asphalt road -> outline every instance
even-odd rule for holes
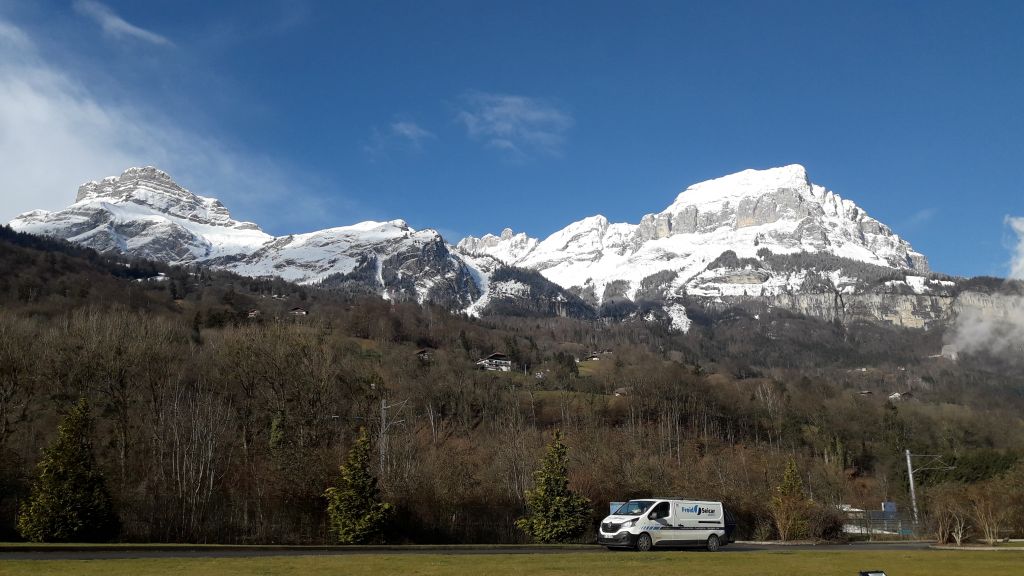
[[[365,554],[431,554],[454,555],[494,554],[614,553],[600,546],[568,546],[564,547],[534,546],[379,546],[344,547],[340,546],[286,546],[274,547],[252,546],[222,546],[200,547],[176,546],[168,547],[124,546],[97,546],[89,547],[57,546],[37,547],[27,546],[0,547],[0,565],[5,560],[87,560],[145,558],[212,558],[290,556],[319,556]],[[927,549],[929,542],[896,542],[892,543],[859,543],[843,545],[766,545],[747,543],[735,543],[724,547],[717,553],[738,553],[769,550],[778,551],[808,550],[846,552],[888,550],[916,550]],[[680,553],[708,553],[701,548],[680,549]],[[627,550],[618,553],[635,553]]]

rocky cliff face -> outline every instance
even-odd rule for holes
[[[727,251],[741,258],[757,258],[762,251],[778,254],[804,253],[829,255],[875,266],[927,274],[927,259],[883,224],[872,218],[853,203],[812,182],[801,165],[766,170],[750,170],[688,187],[664,211],[644,216],[638,224],[614,223],[599,215],[576,222],[540,241],[506,230],[502,235],[463,239],[458,246],[466,254],[487,254],[510,265],[537,270],[561,286],[595,293],[599,304],[608,285],[614,285],[627,298],[635,298],[647,278],[666,272],[675,273],[665,295],[725,293],[753,288],[774,295],[791,286],[772,282],[772,276],[756,271],[711,275],[706,274],[711,263]]]
[[[58,237],[90,247],[102,252],[115,252],[137,257],[177,264],[182,264],[243,254],[273,239],[254,223],[234,221],[225,207],[217,200],[196,195],[179,186],[164,172],[151,167],[128,169],[119,176],[86,183],[79,188],[75,203],[63,210],[52,212],[38,210],[21,215],[9,224],[16,230]]]
[[[415,230],[402,220],[367,222],[308,233],[273,237],[252,223],[235,221],[219,200],[195,195],[155,168],[130,168],[120,175],[81,185],[73,205],[56,212],[32,211],[10,222],[16,230],[59,237],[100,250],[177,264],[197,263],[250,276],[278,276],[291,281],[378,294],[386,298],[428,301],[473,314],[567,315],[579,317],[634,318],[667,323],[678,330],[688,329],[687,305],[721,308],[752,302],[831,320],[869,320],[922,329],[946,322],[969,309],[998,316],[1006,305],[998,294],[972,291],[959,280],[929,273],[927,259],[901,238],[850,201],[810,181],[805,168],[796,165],[766,170],[749,170],[690,186],[662,211],[644,216],[639,223],[612,223],[600,214],[577,221],[541,240],[505,228],[500,234],[465,238],[454,248],[434,230]]]
[[[168,174],[153,167],[127,169],[122,175],[82,184],[73,205],[57,212],[35,211],[23,214],[10,223],[15,230],[52,236],[72,241],[98,250],[176,264],[198,263],[251,276],[277,276],[300,283],[337,282],[346,277],[359,277],[364,289],[392,299],[433,300],[455,308],[466,308],[481,295],[469,268],[449,250],[447,243],[433,230],[415,231],[403,221],[368,222],[303,234],[273,237],[252,223],[235,221],[221,201],[196,195],[175,183]]]

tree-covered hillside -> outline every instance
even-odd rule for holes
[[[964,355],[956,362],[940,357],[943,333],[816,320],[777,310],[687,308],[694,324],[685,335],[645,321],[551,317],[532,310],[475,319],[410,302],[389,302],[370,295],[101,257],[92,251],[1,230],[0,235],[0,473],[0,538],[15,538],[19,506],[25,506],[43,449],[56,439],[58,423],[85,397],[95,420],[94,450],[118,515],[121,540],[212,542],[331,542],[325,494],[362,427],[368,431],[382,499],[396,508],[385,538],[397,542],[515,542],[526,537],[517,527],[540,461],[555,429],[568,449],[570,488],[593,503],[591,527],[607,512],[607,502],[659,493],[723,500],[738,515],[741,535],[772,536],[772,499],[791,460],[814,507],[808,526],[811,535],[834,535],[836,504],[875,509],[887,498],[909,507],[902,450],[944,455],[957,471],[919,477],[926,516],[941,517],[942,493],[1019,476],[1024,448],[1024,376],[996,358]],[[480,372],[474,361],[499,351],[513,359],[513,372]],[[1007,529],[1021,530],[1024,518],[1019,495],[1005,503]],[[513,270],[505,280],[529,281]]]

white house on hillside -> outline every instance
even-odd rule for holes
[[[494,353],[476,362],[476,365],[482,369],[492,371],[511,371],[512,365],[512,361],[507,355],[500,353]]]

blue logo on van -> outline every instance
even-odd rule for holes
[[[702,507],[698,505],[688,506],[681,506],[680,509],[682,512],[687,513],[699,515],[704,514],[714,514],[715,510],[711,508]]]

